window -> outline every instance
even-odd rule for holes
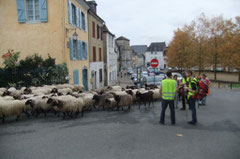
[[[99,28],[100,28],[98,24],[97,26],[97,39],[99,39],[100,38],[99,33]]]
[[[92,22],[92,35],[94,39],[95,37],[95,22]]]
[[[40,19],[40,7],[39,0],[26,0],[26,6],[27,4],[26,8],[27,16],[28,21],[39,21]]]
[[[99,61],[102,61],[101,48],[99,48]]]
[[[85,30],[86,30],[85,16],[85,15],[82,11],[81,13],[82,25],[82,29]]]
[[[77,59],[78,51],[78,44],[77,46],[78,42],[77,40],[73,40],[73,58]]]
[[[96,60],[96,48],[97,47],[93,46],[93,62],[97,61]]]
[[[82,44],[82,52],[85,58],[86,59],[87,59],[86,54],[86,43],[84,41]]]
[[[72,4],[72,24],[76,25],[77,23],[76,9],[75,5]]]
[[[101,83],[103,81],[102,74],[102,69],[99,69],[99,77]]]

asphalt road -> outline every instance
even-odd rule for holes
[[[191,126],[186,123],[190,118],[190,112],[176,110],[176,115],[177,121],[175,126],[170,125],[169,109],[167,110],[166,123],[165,127],[159,124],[160,108],[160,102],[156,102],[154,107],[146,109],[143,106],[140,110],[135,106],[129,111],[119,112],[115,111],[111,112],[104,111],[85,113],[85,117],[72,120],[64,120],[51,116],[46,118],[42,117],[29,119],[22,117],[18,122],[8,119],[6,124],[0,124],[0,159],[96,159],[156,159],[154,158],[168,159],[240,159],[240,91],[235,91],[220,89],[212,89],[212,93],[208,99],[208,103],[206,107],[201,107],[197,110],[199,122],[197,126]],[[177,136],[177,134],[182,134],[182,136]]]

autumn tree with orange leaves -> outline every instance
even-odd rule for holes
[[[200,16],[189,24],[177,29],[174,33],[174,37],[170,43],[167,53],[167,62],[169,66],[179,68],[180,70],[194,68],[201,70],[212,68],[216,71],[219,67],[226,71],[230,71],[234,69],[238,70],[240,73],[240,17],[236,17],[234,20],[230,19],[224,19],[223,16],[219,16],[211,18],[206,17],[203,13]],[[216,73],[215,78],[216,80]]]

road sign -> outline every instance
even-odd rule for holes
[[[154,68],[158,67],[159,63],[160,62],[156,59],[152,59],[150,64],[152,68]]]

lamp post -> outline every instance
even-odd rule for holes
[[[76,40],[78,39],[78,35],[76,31],[76,29],[73,35],[73,39]]]

